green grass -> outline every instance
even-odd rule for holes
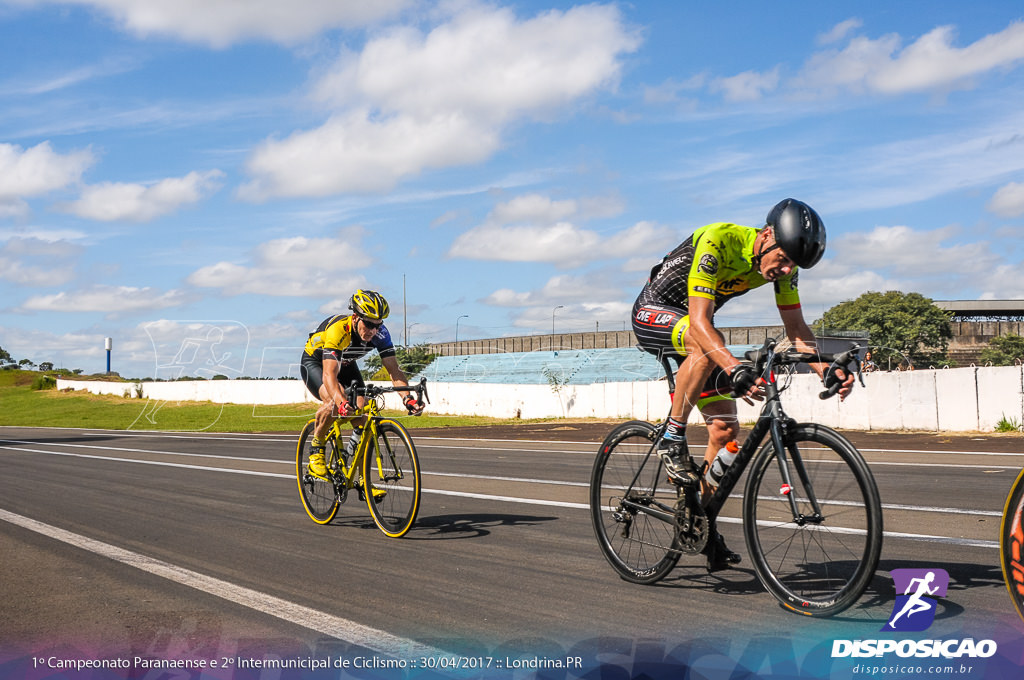
[[[1004,413],[1001,419],[996,426],[995,431],[1004,433],[1011,432],[1021,432],[1024,428],[1018,420],[1014,418],[1007,418]]]
[[[0,425],[44,427],[54,426],[75,428],[229,432],[297,432],[316,410],[313,403],[277,406],[220,404],[205,402],[163,402],[49,389],[39,389],[39,372],[13,370],[0,372]],[[480,417],[435,415],[427,413],[419,417],[407,417],[405,412],[390,412],[386,415],[401,417],[402,424],[410,428],[482,426],[525,421],[506,420]]]

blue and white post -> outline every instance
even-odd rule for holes
[[[108,337],[105,340],[105,346],[107,358],[106,373],[109,375],[111,371],[111,358],[112,342],[112,338]]]

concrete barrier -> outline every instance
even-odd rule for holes
[[[798,421],[811,421],[846,429],[875,430],[992,431],[1001,419],[1024,424],[1024,368],[1017,366],[870,373],[865,376],[866,388],[858,385],[846,401],[818,399],[823,386],[815,375],[795,375],[789,378],[782,399],[786,411]],[[429,383],[432,413],[530,419],[551,417],[662,420],[668,413],[669,399],[665,380],[560,386],[438,382]],[[313,400],[299,380],[243,380],[124,383],[59,379],[57,389],[72,389],[173,402],[194,401],[263,405],[309,402]],[[750,406],[741,401],[737,403],[740,422],[753,422],[759,413],[760,404]],[[400,410],[400,396],[387,394],[386,407]],[[695,410],[690,422],[702,422]]]

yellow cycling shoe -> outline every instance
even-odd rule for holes
[[[373,499],[375,504],[379,504],[387,494],[387,490],[375,488],[371,484]],[[360,483],[358,487],[358,493],[361,501],[366,501],[364,486]]]
[[[309,457],[307,469],[310,474],[320,477],[326,477],[327,471],[325,461],[324,447],[313,447],[313,452]],[[315,452],[318,448],[319,448],[319,452]]]

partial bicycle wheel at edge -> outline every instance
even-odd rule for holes
[[[860,597],[873,577],[879,561],[883,534],[881,503],[873,476],[859,452],[839,434],[826,427],[810,424],[790,426],[786,444],[793,498],[797,502],[798,520],[794,517],[781,475],[775,448],[770,439],[764,444],[750,466],[743,505],[743,527],[749,553],[762,583],[785,607],[802,614],[819,617],[832,616],[847,609]],[[806,478],[801,480],[793,460],[798,457],[803,460]],[[820,510],[818,517],[809,502],[808,485],[812,489]]]
[[[605,557],[622,578],[633,583],[648,584],[660,580],[674,568],[681,554],[677,547],[676,523],[663,520],[638,508],[648,508],[672,516],[677,496],[676,488],[663,479],[660,460],[652,451],[656,428],[645,421],[630,421],[615,428],[604,440],[593,467],[590,490],[590,508],[597,540]]]
[[[363,472],[364,496],[377,527],[386,535],[393,538],[401,537],[409,531],[415,521],[418,512],[421,488],[421,477],[416,450],[411,438],[403,426],[396,421],[384,419],[378,422],[376,441],[364,457]]]
[[[319,524],[327,524],[333,520],[338,510],[339,500],[333,483],[327,480],[309,474],[308,467],[312,436],[315,421],[310,420],[303,429],[299,438],[296,451],[296,476],[301,498],[306,512],[313,521]],[[327,443],[327,449],[329,453],[336,446],[332,436]]]
[[[1011,598],[1018,614],[1024,619],[1024,528],[1022,524],[1024,512],[1024,469],[1016,479],[1007,497],[1000,528],[1000,555],[1002,572]]]

